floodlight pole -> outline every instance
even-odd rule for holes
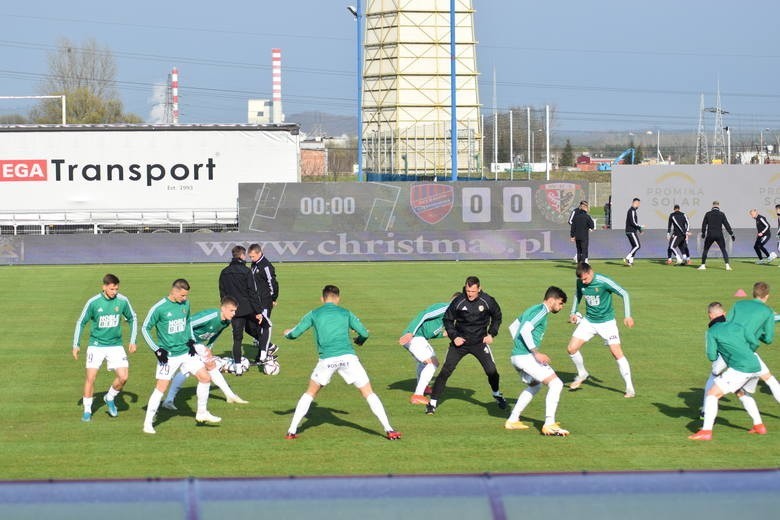
[[[450,0],[450,27],[451,77],[451,180],[455,181],[458,180],[458,160],[457,145],[458,141],[457,124],[457,104],[456,100],[457,88],[456,66],[457,62],[456,47],[456,25],[455,20],[456,16],[455,12],[456,4],[456,0]]]

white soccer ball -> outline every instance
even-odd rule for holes
[[[276,359],[270,358],[264,363],[263,368],[263,372],[267,375],[274,376],[280,374],[280,365]]]
[[[250,367],[250,363],[248,359],[243,356],[240,363],[234,363],[232,358],[228,358],[228,372],[239,376],[248,371]]]
[[[215,360],[216,368],[221,372],[229,372],[233,362],[231,358],[221,357],[217,357]]]

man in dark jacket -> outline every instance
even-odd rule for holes
[[[633,198],[632,203],[627,212],[625,227],[625,232],[631,247],[629,252],[624,259],[625,264],[632,267],[634,258],[641,246],[639,236],[644,231],[638,221],[638,215],[637,211],[640,205],[640,198]]]
[[[248,255],[252,263],[250,268],[252,275],[254,288],[260,298],[260,312],[263,316],[260,326],[260,334],[258,338],[258,352],[255,362],[264,363],[268,354],[272,354],[276,349],[271,343],[272,323],[270,319],[273,308],[276,304],[279,292],[279,288],[274,268],[270,261],[264,255],[260,245],[255,243],[249,246]]]
[[[573,211],[570,217],[570,233],[571,241],[575,243],[577,252],[576,259],[576,263],[588,262],[588,254],[589,234],[595,227],[594,221],[588,213],[589,207],[588,201],[580,201],[579,207]]]
[[[688,236],[690,236],[688,219],[684,212],[681,211],[679,204],[675,204],[673,212],[669,214],[667,228],[668,248],[676,258],[677,264],[680,265],[684,264],[687,265],[690,263],[690,254],[687,243]],[[672,258],[669,254],[667,261],[668,265],[672,263]]]
[[[711,210],[705,214],[702,224],[701,236],[704,240],[701,264],[697,270],[705,270],[708,251],[713,243],[717,244],[723,256],[725,264],[725,270],[731,271],[732,269],[729,264],[729,258],[725,243],[723,232],[724,227],[731,237],[732,241],[736,238],[725,214],[720,211],[718,201],[713,201]]]
[[[477,358],[486,374],[495,399],[501,409],[506,409],[507,403],[499,389],[499,376],[490,347],[494,338],[498,333],[502,318],[500,306],[490,295],[481,291],[479,278],[470,275],[466,280],[462,294],[452,300],[444,315],[443,321],[450,343],[445,361],[435,382],[429,403],[426,407],[426,412],[429,416],[435,413],[439,398],[442,394],[448,379],[462,358],[469,354]]]
[[[221,271],[219,278],[220,299],[230,295],[239,304],[234,317],[231,321],[233,334],[233,353],[235,372],[237,376],[243,374],[243,368],[241,364],[243,335],[245,331],[257,340],[260,335],[261,305],[258,294],[255,290],[252,274],[245,261],[246,250],[243,246],[237,245],[232,250],[232,258],[230,264]]]

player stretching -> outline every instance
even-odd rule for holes
[[[511,430],[522,430],[530,428],[520,421],[520,415],[541,388],[540,383],[548,385],[545,409],[545,420],[541,433],[550,436],[567,436],[570,432],[561,428],[555,418],[563,384],[549,364],[550,358],[537,350],[546,330],[548,313],[559,313],[567,299],[565,292],[558,287],[552,286],[546,290],[543,302],[527,309],[508,327],[515,342],[511,358],[512,364],[528,386],[520,395],[509,417],[505,423],[505,428]]]
[[[115,378],[103,397],[109,416],[117,417],[118,413],[115,403],[115,398],[124,386],[128,378],[128,359],[122,344],[121,318],[124,317],[131,329],[131,335],[128,347],[130,353],[135,353],[137,328],[136,315],[126,297],[118,293],[120,280],[114,274],[106,274],[102,281],[102,292],[87,301],[76,324],[73,342],[72,355],[77,361],[79,354],[79,342],[83,327],[89,322],[91,324],[86,359],[86,371],[83,395],[83,410],[82,421],[91,422],[94,386],[98,371],[105,359],[108,371],[115,371]]]
[[[594,273],[592,267],[586,263],[582,263],[577,266],[576,272],[577,278],[576,292],[569,321],[578,324],[567,347],[568,352],[577,370],[577,375],[570,385],[571,390],[578,389],[589,376],[584,364],[584,359],[579,349],[596,334],[604,339],[617,363],[619,371],[625,382],[626,388],[624,397],[631,398],[635,396],[635,390],[632,382],[630,366],[622,350],[612,300],[612,293],[622,297],[624,305],[624,325],[631,328],[635,325],[631,315],[629,295],[621,286],[606,276]],[[585,299],[586,313],[584,318],[579,317],[576,312],[579,302]]]
[[[755,391],[761,366],[757,357],[750,347],[748,332],[736,322],[727,322],[722,305],[718,302],[711,302],[707,308],[710,321],[706,335],[706,355],[710,361],[715,361],[719,356],[724,359],[728,367],[723,373],[716,377],[711,387],[706,393],[704,404],[704,418],[701,430],[689,436],[690,440],[711,440],[713,427],[718,411],[718,400],[727,393],[735,393],[753,420],[754,426],[748,433],[765,434],[766,430],[762,422],[757,405],[751,394]]]
[[[232,297],[227,296],[222,299],[220,309],[208,309],[195,314],[191,319],[193,332],[199,344],[194,346],[197,350],[214,384],[222,390],[228,403],[246,404],[249,402],[242,399],[234,393],[217,366],[216,360],[210,347],[227,327],[231,325],[231,321],[236,312],[238,304]],[[165,409],[177,410],[174,401],[177,394],[184,382],[190,374],[179,371],[173,379],[166,398],[161,404]]]
[[[354,341],[359,347],[368,339],[369,333],[357,317],[347,309],[339,307],[340,291],[338,287],[333,285],[326,285],[322,291],[322,305],[306,314],[294,328],[286,330],[284,334],[287,339],[294,340],[310,328],[314,328],[319,360],[311,375],[308,387],[297,403],[291,423],[285,439],[297,439],[297,429],[321,388],[329,383],[334,373],[338,372],[347,384],[353,384],[361,393],[366,400],[371,410],[378,419],[386,432],[387,440],[397,440],[401,438],[401,433],[394,430],[391,426],[381,400],[373,391],[367,373],[360,362],[350,341],[350,329],[358,334]]]
[[[735,303],[727,314],[727,320],[736,322],[745,328],[750,339],[749,343],[752,351],[756,352],[762,343],[767,345],[773,342],[775,332],[774,325],[776,318],[773,311],[766,303],[770,295],[770,289],[769,284],[762,282],[756,282],[753,287],[752,293],[754,300],[742,300]],[[780,385],[761,358],[755,353],[761,367],[760,374],[760,379],[766,383],[776,401],[780,402]]]
[[[421,311],[405,328],[398,342],[417,360],[417,382],[415,390],[410,399],[411,404],[420,404],[427,405],[429,401],[424,395],[439,363],[434,350],[428,340],[447,336],[443,323],[443,316],[450,302],[443,302],[434,304]],[[460,293],[454,293],[451,298],[457,297]]]
[[[222,421],[219,417],[212,415],[207,409],[207,405],[211,380],[209,374],[200,358],[189,342],[195,340],[192,330],[188,297],[190,286],[186,279],[177,279],[173,283],[168,296],[155,303],[144,320],[142,331],[145,339],[157,358],[158,362],[156,370],[156,386],[149,399],[143,426],[143,433],[156,434],[153,422],[163,397],[174,374],[179,370],[194,374],[199,382],[196,389],[197,401],[196,421],[216,423]],[[152,338],[151,331],[156,330],[157,342]]]

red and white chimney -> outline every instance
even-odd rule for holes
[[[179,124],[179,101],[178,88],[179,84],[178,79],[178,72],[176,67],[173,67],[171,75],[171,83],[172,105],[172,124]]]
[[[271,123],[278,124],[283,123],[284,117],[282,111],[281,66],[281,49],[275,47],[272,51],[272,108]]]

